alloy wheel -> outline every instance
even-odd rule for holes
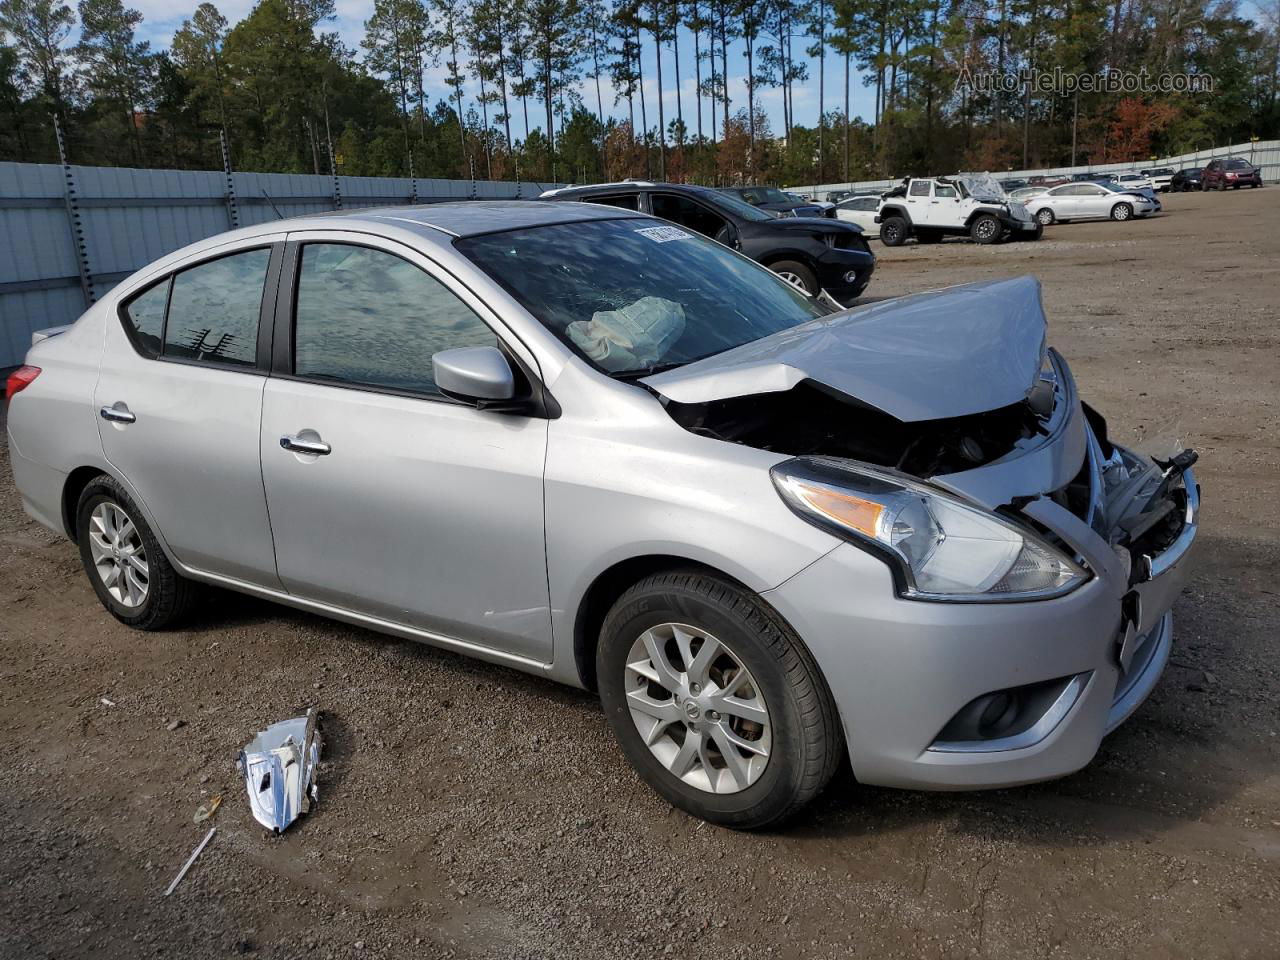
[[[809,292],[808,288],[803,279],[796,274],[788,271],[780,271],[776,275],[807,295]]]
[[[102,501],[91,512],[88,534],[90,552],[96,573],[111,597],[126,608],[137,608],[146,601],[149,590],[149,569],[146,553],[139,530],[122,508],[114,502]]]
[[[686,784],[710,793],[725,794],[740,792],[758,781],[768,763],[772,742],[770,718],[763,694],[750,672],[730,646],[703,630],[686,624],[663,623],[646,630],[633,644],[627,658],[624,688],[631,717],[647,748],[667,770]]]
[[[999,224],[993,219],[988,218],[983,220],[978,224],[977,233],[978,238],[984,240],[994,237]]]

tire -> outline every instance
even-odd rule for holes
[[[674,806],[709,822],[737,829],[758,829],[783,822],[812,800],[832,778],[844,755],[843,735],[832,697],[811,655],[787,624],[756,595],[733,583],[699,571],[678,571],[651,576],[628,589],[610,610],[602,627],[596,660],[599,689],[606,716],[625,754],[642,779]],[[752,724],[737,713],[717,713],[709,704],[707,691],[729,686],[744,668],[746,675],[734,695],[738,703],[764,704],[763,723]],[[742,742],[764,745],[768,753],[761,765],[759,753],[735,748],[739,775],[735,775],[718,746],[684,754],[688,736],[716,737],[720,744],[727,728]],[[645,677],[658,675],[650,649],[659,650],[671,672],[665,685]],[[710,641],[719,644],[709,671],[698,667],[698,656]],[[647,700],[664,711],[663,719],[630,705]],[[698,692],[694,679],[705,677],[707,686]],[[669,768],[673,765],[687,766],[682,777]],[[644,676],[631,665],[646,664]]]
[[[905,218],[897,216],[890,216],[882,221],[880,228],[880,239],[885,246],[895,247],[903,245],[911,234],[911,229]]]
[[[804,264],[794,261],[779,261],[769,265],[769,268],[787,282],[811,296],[817,296],[820,292],[816,278],[812,270]]]
[[[1003,230],[999,221],[995,216],[987,214],[980,214],[970,223],[970,235],[974,242],[985,245],[997,243],[1001,238]]]
[[[148,631],[165,629],[179,622],[189,611],[197,596],[197,585],[178,574],[168,560],[137,505],[117,481],[106,475],[93,479],[82,491],[76,510],[76,528],[81,559],[90,582],[101,603],[117,620],[133,628]]]
[[[1056,218],[1053,210],[1049,208],[1043,208],[1035,213],[1035,219],[1042,227],[1054,224]]]
[[[1130,204],[1121,202],[1114,205],[1110,215],[1111,219],[1118,222],[1123,222],[1132,219],[1133,215],[1133,209]]]

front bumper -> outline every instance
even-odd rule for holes
[[[859,297],[870,282],[876,266],[876,257],[869,250],[865,251],[849,249],[830,248],[817,259],[817,280],[820,287],[843,305]],[[845,278],[852,273],[856,279],[852,282]]]
[[[1196,535],[1199,499],[1193,474],[1184,472],[1187,517],[1180,536],[1160,554],[1130,569],[1108,543],[1067,510],[1047,500],[1034,517],[1077,547],[1094,575],[1090,581],[1066,596],[1044,601],[996,604],[929,603],[898,598],[886,564],[850,543],[842,545],[765,596],[797,630],[817,660],[839,708],[853,770],[860,781],[876,785],[930,789],[976,789],[1011,786],[1063,776],[1084,767],[1096,753],[1102,738],[1127,718],[1156,686],[1172,647],[1172,605],[1186,582],[1188,558]],[[1044,709],[1041,721],[1011,737],[949,742],[942,733],[965,706],[991,692],[1060,680],[1063,692]]]

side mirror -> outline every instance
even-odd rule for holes
[[[516,397],[515,375],[505,355],[493,345],[449,349],[435,353],[432,358],[433,375],[436,385],[444,395],[482,408],[489,407],[509,408]]]

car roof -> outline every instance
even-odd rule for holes
[[[644,215],[636,212],[587,204],[546,203],[539,201],[507,200],[491,201],[476,200],[393,207],[376,207],[330,212],[267,222],[257,226],[254,231],[264,233],[332,227],[357,230],[371,226],[393,226],[425,235],[444,234],[454,237],[466,237],[502,231],[564,223]]]

